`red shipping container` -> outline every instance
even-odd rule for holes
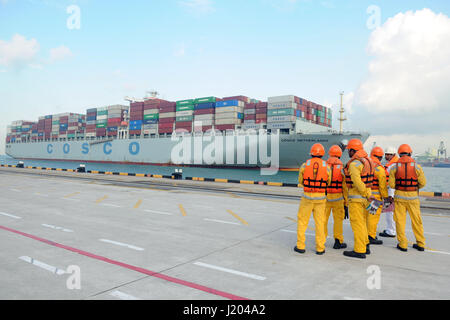
[[[194,115],[212,114],[215,114],[215,108],[210,108],[208,109],[202,109],[194,110]]]
[[[96,135],[99,136],[106,136],[106,128],[97,128],[96,131]]]
[[[159,123],[158,126],[160,128],[172,128],[173,126],[173,122],[171,123]]]
[[[268,102],[260,102],[256,104],[256,107],[257,109],[262,107],[263,108],[267,108],[268,106]]]
[[[116,126],[120,125],[121,121],[121,118],[111,118],[110,120],[109,118],[107,122],[108,126]]]
[[[221,131],[233,129],[233,130],[235,129],[235,125],[231,124],[228,124],[224,125],[216,125],[215,128],[216,129]]]
[[[245,105],[245,109],[255,109],[256,107],[256,103],[248,103]]]
[[[159,127],[158,129],[158,133],[160,134],[167,133],[172,133],[173,131],[172,127],[168,128],[163,128]]]
[[[108,132],[108,136],[117,136],[117,131],[113,132]]]
[[[130,102],[130,107],[142,107],[144,104],[144,102]]]
[[[172,105],[170,106],[161,106],[160,109],[160,113],[163,113],[176,112],[176,105]]]
[[[300,98],[296,96],[294,96],[294,102],[298,104],[300,104]]]
[[[256,114],[256,118],[254,119],[267,119],[267,114]]]
[[[143,120],[143,115],[130,115],[130,121]]]
[[[262,114],[262,113],[266,114],[267,112],[267,107],[257,107],[256,109],[256,113],[258,114]]]
[[[188,126],[192,125],[192,121],[184,121],[182,122],[176,122],[176,126],[179,127]]]
[[[150,105],[144,105],[143,111],[144,110],[159,109],[160,109],[159,103],[158,105],[152,104],[148,104]]]
[[[176,108],[176,102],[164,101],[166,100],[162,101],[161,100],[160,108]]]
[[[141,130],[130,130],[129,133],[131,135],[141,135]]]
[[[267,119],[256,119],[255,122],[257,124],[263,123],[267,123]]]
[[[248,97],[244,96],[234,96],[230,97],[226,97],[222,98],[223,101],[230,100],[237,100],[246,102],[250,99]]]
[[[76,132],[76,130],[68,130],[67,133],[70,134],[75,134]]]
[[[171,123],[175,122],[176,118],[174,117],[170,117],[172,118],[160,118],[159,121],[160,124],[165,123]]]
[[[244,116],[244,120],[256,120],[256,114],[249,114]]]

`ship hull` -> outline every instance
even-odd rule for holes
[[[149,165],[168,166],[182,166],[246,168],[262,168],[266,167],[290,169],[299,167],[308,157],[310,147],[316,143],[322,143],[326,149],[345,140],[356,138],[366,141],[368,134],[320,134],[260,135],[220,136],[181,137],[175,138],[166,137],[142,139],[119,139],[100,141],[59,141],[6,144],[6,154],[17,159],[49,160],[54,161],[69,161],[107,163]],[[347,159],[345,152],[343,160]]]

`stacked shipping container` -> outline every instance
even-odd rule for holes
[[[195,99],[194,104],[194,131],[199,132],[205,132],[212,129],[215,123],[215,112],[217,97],[206,97],[204,98],[199,98]]]
[[[193,127],[194,111],[194,105],[195,99],[190,99],[186,100],[176,101],[176,117],[175,132],[192,132]]]
[[[176,102],[164,101],[160,102],[159,113],[158,134],[166,134],[174,132],[174,128],[176,120]]]
[[[221,101],[216,102],[215,121],[215,128],[220,131],[229,130],[234,130],[241,125],[244,118],[244,109],[246,104],[250,102],[250,98],[243,96],[224,97]]]

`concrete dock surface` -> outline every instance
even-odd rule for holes
[[[439,199],[422,199],[422,216],[427,243],[425,252],[418,252],[411,246],[415,242],[408,217],[406,229],[410,245],[406,253],[396,250],[396,238],[381,238],[385,244],[371,247],[372,252],[364,261],[343,256],[342,250],[334,250],[332,234],[327,239],[325,256],[315,255],[314,224],[312,217],[307,232],[307,252],[301,255],[293,251],[296,241],[296,221],[301,191],[297,188],[134,177],[110,176],[63,172],[45,172],[28,169],[0,168],[0,299],[123,299],[166,299],[171,300],[224,299],[291,300],[314,299],[450,299],[450,202]],[[344,220],[344,241],[353,249],[353,235],[349,221]],[[383,215],[377,228],[382,231],[386,223]],[[327,229],[332,233],[333,222],[331,217]]]

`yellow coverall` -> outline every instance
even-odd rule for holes
[[[333,212],[333,230],[334,238],[339,240],[341,244],[344,242],[343,231],[343,221],[345,217],[345,211],[344,206],[348,206],[348,189],[345,180],[345,176],[342,172],[343,182],[342,180],[343,193],[331,193],[327,194],[327,199],[325,213],[326,218],[325,223],[325,239],[328,235],[328,223],[331,212]]]
[[[379,182],[379,186],[378,190],[372,190],[372,195],[378,200],[383,201],[383,199],[388,198],[388,194],[385,168],[380,165],[376,167],[374,174],[376,178]],[[381,206],[374,215],[367,212],[367,223],[368,235],[375,240],[377,232],[377,228],[383,208],[383,206]]]
[[[315,229],[316,251],[321,252],[325,251],[325,244],[326,240],[325,231],[325,212],[326,200],[325,189],[322,193],[314,193],[304,192],[304,195],[301,200],[297,216],[298,220],[297,235],[297,249],[305,250],[305,234],[310,218],[312,212],[315,223]],[[303,186],[303,175],[306,164],[305,162],[300,168],[298,181],[302,188]],[[327,185],[330,185],[331,181],[331,170],[327,165],[327,170],[328,176]]]
[[[360,161],[356,160],[350,163],[349,168],[349,173],[354,186],[349,187],[348,193],[349,201],[349,214],[350,222],[354,235],[354,251],[357,253],[366,253],[366,245],[369,244],[367,226],[367,213],[366,209],[369,204],[368,198],[370,198],[372,194],[371,189],[366,187],[366,185],[362,182],[361,175],[364,166]]]
[[[424,248],[425,246],[425,240],[420,210],[420,203],[418,191],[407,191],[395,190],[395,194],[394,199],[395,203],[394,212],[394,218],[396,225],[398,242],[400,247],[407,250],[408,241],[405,234],[406,216],[406,210],[409,213],[411,220],[412,227],[416,240],[417,245]],[[419,164],[416,164],[416,172],[418,180],[418,185],[419,189],[425,187],[426,183],[426,179],[423,170]],[[390,171],[389,182],[389,187],[393,189],[396,187],[396,177],[397,169],[395,165]]]

